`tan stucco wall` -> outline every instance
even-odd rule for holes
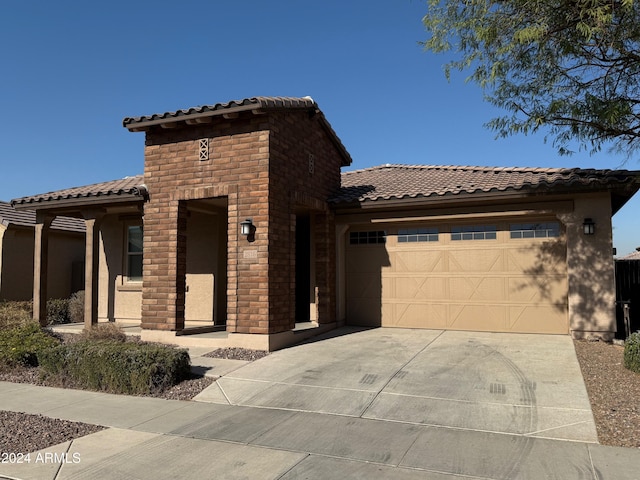
[[[2,278],[1,283],[0,298],[10,300],[28,300],[32,298],[33,290],[33,262],[34,242],[32,230],[10,228],[5,231],[2,241]]]
[[[34,243],[34,230],[27,228],[10,228],[1,227],[5,230],[0,240],[1,252],[1,260],[0,299],[15,300],[30,300],[33,295],[33,265]],[[72,293],[73,262],[84,262],[84,235],[51,230],[49,239],[48,294],[48,298],[68,298]]]
[[[186,280],[189,290],[186,296],[186,320],[206,323],[212,325],[215,311],[221,311],[222,318],[215,318],[224,324],[225,284],[216,285],[215,279],[218,271],[226,272],[226,246],[225,242],[226,230],[226,212],[217,213],[189,212],[187,231],[188,235],[187,248],[187,269]],[[99,273],[99,286],[98,317],[100,321],[141,321],[142,290],[142,282],[128,282],[125,275],[125,236],[126,226],[138,221],[134,218],[120,218],[114,215],[106,217],[101,226]],[[221,307],[214,309],[214,304],[219,300]]]
[[[581,338],[593,335],[606,338],[611,338],[616,329],[615,306],[615,276],[613,250],[611,216],[611,199],[608,193],[575,197],[573,212],[557,215],[566,226],[567,246],[567,263],[569,283],[569,309],[570,331],[574,337]],[[591,218],[595,223],[595,234],[591,236],[583,234],[583,223],[586,218]]]
[[[135,223],[136,219],[120,219],[116,216],[107,216],[101,226],[98,290],[98,321],[140,321],[141,314],[142,282],[128,282],[124,276],[124,260],[123,255],[125,244],[125,227],[130,221]]]

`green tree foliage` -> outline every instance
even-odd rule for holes
[[[444,67],[448,78],[452,69],[471,71],[469,78],[484,89],[486,100],[510,113],[487,123],[500,136],[535,132],[544,126],[560,153],[570,153],[569,142],[576,140],[590,152],[599,151],[605,143],[629,155],[640,148],[640,0],[429,0],[429,10],[423,21],[431,37],[423,43],[426,49],[436,53],[454,51],[459,55]]]

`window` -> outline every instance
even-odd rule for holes
[[[143,227],[140,225],[128,225],[126,231],[126,242],[127,248],[126,257],[126,276],[128,281],[142,281],[143,248]]]
[[[464,226],[452,227],[451,232],[451,241],[468,240],[495,240],[497,237],[497,229],[495,225],[494,226],[488,225],[490,226]]]
[[[510,225],[510,236],[512,239],[533,238],[552,238],[560,236],[560,226],[558,222],[550,222],[548,223],[535,223],[513,224]]]
[[[413,228],[409,229],[399,229],[398,232],[397,240],[399,243],[412,242],[437,242],[439,238],[438,232],[438,228]]]
[[[386,231],[366,231],[364,232],[351,232],[349,239],[351,245],[378,244],[382,244],[386,243]]]

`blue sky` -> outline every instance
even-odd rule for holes
[[[541,135],[500,139],[482,125],[500,112],[483,101],[481,89],[465,82],[463,73],[446,82],[441,66],[448,58],[423,52],[418,42],[427,37],[420,20],[426,11],[425,1],[399,0],[344,1],[260,0],[110,1],[106,2],[6,0],[0,16],[1,88],[0,199],[6,201],[17,197],[120,178],[143,172],[143,133],[130,133],[121,126],[123,117],[144,115],[256,96],[313,96],[354,159],[352,170],[387,163],[556,167],[619,168],[626,159],[604,152],[593,157],[583,153],[561,158]],[[621,255],[640,247],[640,224],[634,216],[640,207],[640,194],[614,216],[614,244]],[[638,158],[629,160],[622,168],[639,169]]]

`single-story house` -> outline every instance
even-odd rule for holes
[[[145,133],[144,174],[120,180],[16,199],[12,203],[16,208],[38,211],[35,251],[36,264],[47,262],[48,221],[61,215],[83,218],[86,230],[85,321],[88,326],[99,320],[140,321],[143,339],[175,342],[177,335],[224,329],[228,345],[274,349],[298,339],[301,323],[317,333],[344,324],[356,325],[560,334],[611,338],[615,331],[615,296],[611,217],[640,189],[640,171],[609,170],[387,165],[342,173],[352,158],[312,98],[258,97],[123,120],[128,131]],[[37,319],[48,285],[43,279],[34,285]]]
[[[8,202],[0,202],[0,300],[30,300],[33,294],[34,248],[36,213],[30,210],[16,210]],[[84,222],[74,218],[59,217],[52,221],[49,248],[51,256],[47,277],[50,287],[47,298],[67,298],[73,293],[83,288],[83,267],[85,242],[84,237]]]
[[[637,247],[635,251],[624,256],[617,258],[617,260],[640,260],[640,247]]]

